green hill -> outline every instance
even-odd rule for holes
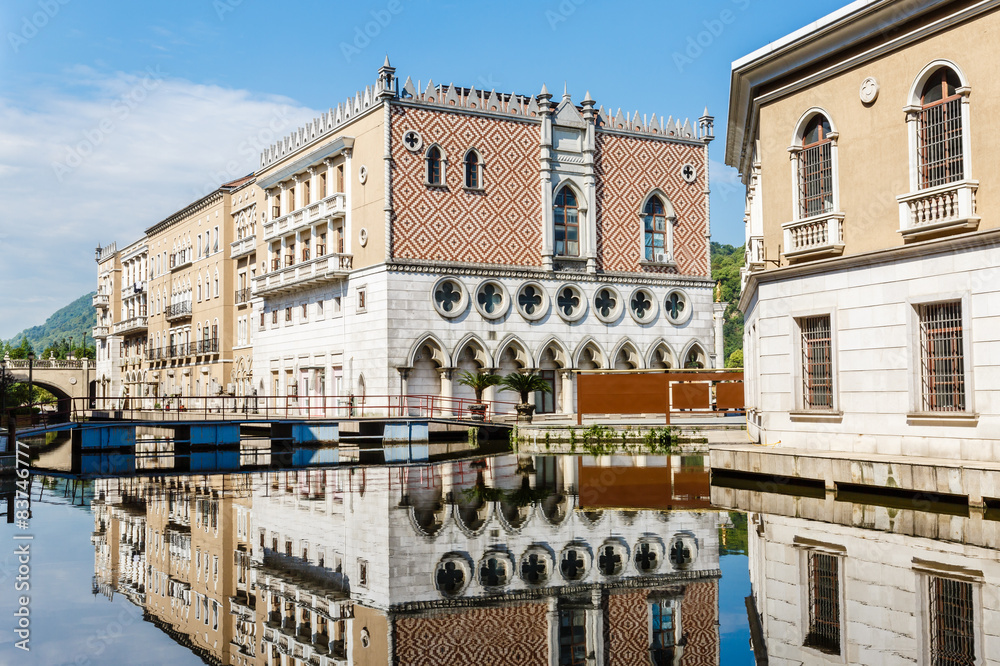
[[[737,308],[741,290],[740,269],[744,264],[744,246],[734,247],[729,245],[712,242],[710,246],[711,250],[712,278],[722,283],[722,301],[730,303],[724,315],[725,366],[730,367],[742,367],[743,325],[743,315]],[[741,352],[737,356],[732,355],[737,351]]]
[[[39,356],[45,349],[58,346],[64,341],[68,344],[71,337],[74,348],[80,347],[82,342],[86,347],[93,347],[95,343],[92,334],[95,318],[91,292],[79,298],[54,313],[41,325],[25,329],[13,337],[9,342],[12,347],[20,345],[23,339],[27,340]]]

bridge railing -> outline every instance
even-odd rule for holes
[[[26,359],[10,359],[6,361],[7,369],[29,369],[30,365],[34,370],[53,369],[96,369],[96,361],[89,359],[37,359],[32,362]]]
[[[67,398],[18,408],[15,417],[19,428],[43,426],[67,422],[109,418],[119,420],[244,420],[366,418],[387,418],[400,417],[469,419],[472,415],[470,405],[485,404],[484,420],[491,421],[499,415],[514,414],[515,402],[476,400],[467,398],[426,395],[398,395],[266,396],[224,396],[196,396],[93,398]]]

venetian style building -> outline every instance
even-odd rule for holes
[[[555,392],[538,405],[540,413],[574,411],[574,369],[708,367],[721,362],[715,355],[709,255],[708,144],[713,138],[713,119],[706,114],[697,124],[604,110],[588,95],[577,105],[566,92],[558,101],[545,89],[533,97],[398,80],[387,59],[376,83],[265,151],[255,178],[267,199],[257,237],[258,272],[254,280],[253,386],[260,395],[296,396],[300,405],[319,395],[472,397],[472,391],[454,381],[461,370],[539,370]]]
[[[555,389],[538,400],[539,412],[573,412],[575,403],[574,369],[710,367],[721,364],[715,338],[721,310],[713,306],[709,254],[708,144],[713,140],[713,118],[706,113],[697,123],[604,110],[588,95],[577,105],[566,91],[558,101],[545,88],[535,97],[399,80],[387,59],[375,83],[265,151],[255,174],[230,183],[159,222],[125,250],[103,247],[98,256],[102,295],[115,274],[115,308],[94,301],[109,331],[100,341],[105,396],[164,403],[176,396],[279,396],[316,414],[335,416],[340,403],[317,403],[315,396],[371,397],[434,396],[472,399],[472,390],[456,383],[461,370],[538,371]]]
[[[745,314],[746,401],[750,436],[762,442],[822,449],[995,460],[1000,433],[996,313],[1000,300],[995,274],[1000,258],[1000,225],[990,217],[995,169],[990,159],[998,140],[986,121],[1000,100],[992,69],[1000,16],[995,3],[858,1],[733,63],[726,163],[739,169],[747,188],[746,269],[740,308]]]

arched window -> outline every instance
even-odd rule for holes
[[[798,182],[799,186],[799,216],[803,218],[834,211],[832,142],[830,137],[831,129],[829,121],[824,115],[816,114],[806,125],[802,134],[802,149],[799,158]]]
[[[643,212],[645,247],[645,260],[650,261],[666,261],[669,247],[667,240],[667,219],[663,203],[658,196],[653,196],[649,199],[644,208]]]
[[[440,186],[444,183],[443,172],[442,156],[440,149],[436,146],[431,146],[426,153],[426,176],[428,185]]]
[[[476,150],[471,150],[466,154],[465,163],[465,187],[469,189],[482,189],[482,180],[481,176],[482,164]]]
[[[941,67],[931,74],[921,91],[918,127],[919,187],[924,189],[964,179],[963,156],[963,140],[962,95],[957,92],[962,85],[955,71],[948,67]]]
[[[553,212],[554,216],[554,228],[555,254],[559,256],[579,256],[579,213],[576,195],[570,187],[565,186],[559,190],[555,199]]]

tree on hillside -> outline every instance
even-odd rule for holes
[[[743,340],[743,316],[737,307],[741,292],[740,270],[744,264],[744,246],[735,247],[730,245],[711,242],[712,277],[722,286],[722,301],[729,303],[724,314],[724,358],[728,361],[736,350],[742,350]]]

